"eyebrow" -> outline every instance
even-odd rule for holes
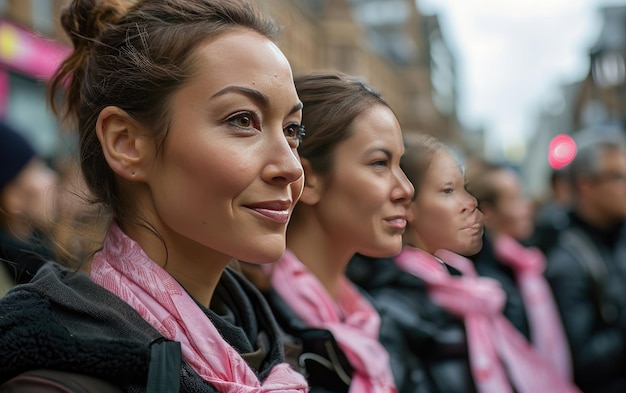
[[[303,109],[303,104],[304,103],[300,102],[294,106],[290,111],[289,113],[290,115]]]
[[[270,106],[270,98],[257,90],[253,89],[247,87],[234,85],[235,86],[228,86],[215,93],[211,98],[222,96],[230,93],[234,93],[246,96],[259,105],[266,109]],[[303,107],[303,102],[299,102],[290,110],[289,114],[292,114],[302,109]]]
[[[366,153],[367,154],[368,154],[376,152],[380,152],[384,153],[387,157],[389,160],[393,156],[392,152],[386,148],[382,147],[374,147],[372,148],[367,150]]]

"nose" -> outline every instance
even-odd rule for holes
[[[398,167],[395,172],[394,176],[396,180],[396,185],[392,191],[392,199],[397,202],[409,204],[411,202],[414,192],[414,187],[405,174],[402,170]]]
[[[476,198],[473,195],[466,191],[466,197],[463,204],[463,212],[467,211],[472,212],[478,208],[478,202]]]
[[[272,183],[277,183],[283,185],[287,185],[297,181],[302,178],[304,173],[299,156],[295,150],[291,148],[288,142],[284,137],[281,130],[281,136],[279,142],[272,144],[268,151],[268,163],[266,164],[262,175],[265,181]]]

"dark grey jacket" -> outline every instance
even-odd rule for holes
[[[617,227],[609,231],[601,231],[589,225],[572,213],[569,227],[559,234],[558,241],[548,254],[548,264],[546,275],[553,291],[570,345],[573,359],[575,381],[584,392],[626,392],[626,240],[623,226]]]
[[[464,322],[434,303],[429,298],[425,284],[422,280],[399,269],[391,259],[376,259],[356,255],[350,262],[347,272],[349,278],[369,294],[381,317],[381,325],[380,340],[389,353],[392,368],[399,393],[465,393],[476,392],[470,369]]]

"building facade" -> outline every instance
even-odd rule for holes
[[[277,43],[289,59],[295,75],[316,71],[335,70],[359,76],[381,92],[396,113],[404,132],[427,132],[456,145],[462,144],[462,128],[457,119],[456,104],[457,99],[455,63],[454,58],[445,41],[436,16],[421,15],[414,0],[262,0],[258,4],[276,19],[283,29]],[[63,133],[46,106],[44,96],[45,84],[58,64],[71,48],[59,25],[60,10],[67,0],[0,0],[0,114],[31,134],[42,151],[51,154],[58,148],[53,140]]]

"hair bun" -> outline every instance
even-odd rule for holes
[[[98,40],[107,27],[117,23],[126,13],[127,7],[120,0],[73,0],[65,9],[61,16],[61,24],[73,42],[75,50],[84,49],[89,41]]]

